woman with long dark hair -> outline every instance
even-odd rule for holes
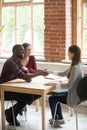
[[[76,105],[80,103],[80,98],[78,96],[76,90],[77,92],[77,86],[80,80],[84,75],[83,69],[81,61],[81,52],[80,48],[76,45],[71,45],[68,50],[68,54],[70,61],[71,59],[71,64],[69,69],[68,70],[64,72],[58,73],[58,75],[63,76],[65,76],[66,75],[68,79],[68,83],[64,83],[64,84],[59,82],[57,83],[49,83],[45,85],[52,85],[58,87],[60,86],[62,89],[67,89],[68,91],[59,92],[59,93],[57,92],[53,93],[53,95],[49,97],[49,103],[51,111],[52,117],[49,121],[51,125],[53,123],[54,115],[55,114],[55,116],[54,127],[56,127],[60,125],[60,124],[64,124],[65,123],[63,117],[61,106],[60,102],[61,103],[66,104],[71,107],[73,108]],[[55,111],[55,109],[57,103],[56,114]]]

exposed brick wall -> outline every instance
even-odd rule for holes
[[[44,42],[45,44],[44,49],[45,59],[48,61],[62,61],[60,60],[65,59],[66,55],[67,46],[71,44],[72,40],[70,39],[72,39],[71,34],[71,29],[72,29],[71,25],[72,9],[71,11],[72,4],[72,0],[45,0],[45,19],[44,17],[45,25],[45,38]]]

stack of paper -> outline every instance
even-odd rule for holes
[[[45,76],[45,78],[50,79],[58,79],[62,77],[52,74],[48,74],[50,75]]]

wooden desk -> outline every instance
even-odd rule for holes
[[[5,130],[5,118],[4,103],[4,93],[5,91],[14,92],[25,93],[30,94],[34,94],[41,95],[42,99],[42,130],[46,130],[45,127],[45,98],[46,94],[50,92],[54,89],[55,89],[54,87],[50,86],[46,86],[43,84],[51,81],[53,80],[43,79],[41,79],[37,77],[38,78],[34,78],[31,82],[26,82],[23,80],[17,79],[6,83],[0,84],[1,90],[1,107],[2,123],[2,130]]]

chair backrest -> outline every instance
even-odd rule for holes
[[[80,81],[77,87],[77,93],[81,100],[87,100],[87,76],[84,76]]]
[[[1,85],[0,87],[0,100],[1,98]]]

